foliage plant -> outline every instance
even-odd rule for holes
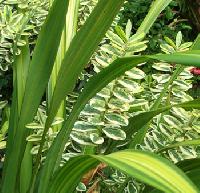
[[[188,20],[187,18],[188,18],[186,14],[182,15],[182,3],[183,1],[178,2],[180,1],[173,0],[159,16],[159,18],[154,24],[150,30],[146,38],[149,40],[149,48],[146,53],[159,52],[160,50],[159,46],[160,42],[164,36],[168,36],[171,38],[175,38],[177,33],[181,30],[185,36],[186,40],[190,40],[194,38],[195,38],[192,33],[192,29],[191,24]],[[120,12],[120,16],[119,25],[125,27],[126,24],[129,19],[133,24],[133,32],[136,32],[138,28],[141,24],[145,15],[148,13],[148,9],[152,2],[151,0],[129,0],[124,4],[124,9]]]
[[[199,99],[187,102],[169,105],[162,109],[154,108],[149,111],[140,113],[129,118],[129,123],[113,111],[113,107],[118,106],[110,101],[120,96],[126,98],[123,94],[128,92],[132,94],[141,91],[140,86],[131,75],[134,70],[140,74],[145,75],[136,67],[140,64],[156,61],[162,61],[190,66],[199,66],[200,53],[198,39],[194,46],[192,51],[176,52],[169,54],[143,55],[132,55],[146,48],[144,38],[160,13],[170,2],[170,0],[158,0],[153,3],[149,12],[134,36],[131,35],[131,23],[127,23],[126,34],[120,28],[116,28],[117,36],[111,30],[107,34],[112,46],[103,44],[95,59],[99,59],[96,64],[96,74],[89,79],[80,93],[67,117],[58,118],[57,113],[66,97],[72,92],[81,73],[96,50],[123,4],[125,0],[99,0],[89,17],[79,31],[74,35],[76,31],[66,18],[68,13],[77,13],[75,8],[70,6],[74,2],[77,8],[79,2],[70,0],[53,0],[49,13],[41,29],[32,55],[30,52],[28,38],[18,34],[14,42],[13,51],[14,60],[13,67],[13,95],[9,118],[7,144],[2,176],[1,187],[1,193],[37,193],[75,192],[78,184],[86,173],[102,164],[101,168],[109,166],[124,173],[161,191],[170,192],[199,193],[198,184],[192,181],[197,172],[192,167],[188,176],[179,168],[167,159],[152,153],[132,148],[103,155],[103,151],[97,152],[93,147],[86,148],[85,152],[70,159],[60,167],[63,153],[70,138],[73,134],[72,130],[80,114],[87,104],[91,105],[97,104],[94,109],[100,114],[105,111],[101,104],[110,103],[110,112],[105,112],[106,127],[95,128],[96,133],[90,134],[90,140],[95,144],[101,144],[102,139],[99,133],[103,131],[105,135],[112,139],[111,133],[107,127],[114,123],[110,130],[115,130],[120,133],[119,137],[123,138],[122,131],[119,126],[125,127],[126,136],[130,135],[131,141],[136,139],[131,134],[130,126],[133,129],[133,122],[137,129],[146,134],[144,127],[155,115],[169,110],[173,107],[181,107],[187,109],[199,109]],[[47,109],[44,119],[39,120],[43,124],[41,136],[36,156],[32,156],[31,151],[33,145],[30,139],[32,123],[37,112],[42,113],[41,101],[48,86],[54,78],[56,80],[50,98],[45,105]],[[55,129],[55,134],[43,157],[43,149],[48,142],[46,137]],[[73,36],[67,33],[68,41],[61,41],[66,26],[70,26],[73,32]],[[107,89],[113,86],[113,94],[106,102]],[[109,65],[103,66],[101,58],[106,53]],[[22,39],[25,43],[18,55],[18,43]],[[96,119],[92,121],[94,127],[101,126]],[[58,73],[54,74],[56,64],[59,64]],[[64,54],[60,56],[63,44],[65,45]],[[60,126],[55,128],[57,121],[63,122]],[[160,93],[161,97],[166,93],[166,89]],[[100,100],[101,103],[93,103],[92,100]],[[34,129],[42,129],[37,124]],[[127,113],[120,109],[125,117]],[[58,56],[62,61],[57,63]],[[114,58],[110,57],[114,52]],[[115,140],[116,144],[121,140]],[[127,104],[130,98],[126,100]],[[76,16],[74,20],[76,24]]]

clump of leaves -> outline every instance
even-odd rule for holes
[[[48,13],[48,9],[49,5],[47,0],[42,2],[38,0],[31,1],[15,0],[6,0],[1,2],[0,9],[0,29],[1,33],[0,46],[0,71],[7,71],[9,67],[13,62],[14,58],[13,59],[14,53],[19,56],[21,49],[19,48],[26,44],[23,37],[29,37],[30,44],[35,44],[35,39]],[[18,49],[13,50],[15,43]]]
[[[143,91],[143,87],[138,83],[145,77],[145,73],[136,67],[131,70],[126,72],[124,75],[113,81],[100,92],[92,99],[89,102],[81,113],[80,119],[75,125],[71,134],[71,138],[76,142],[82,145],[97,145],[106,144],[110,140],[126,140],[126,135],[124,131],[119,128],[128,124],[129,113],[128,112],[131,103],[135,100],[134,95],[135,93],[139,93]],[[126,27],[126,31],[124,31],[118,26],[116,27],[115,32],[109,31],[106,36],[107,38],[106,40],[108,43],[102,45],[92,61],[94,67],[94,71],[98,73],[100,71],[104,68],[108,66],[112,61],[118,57],[127,56],[140,52],[146,49],[148,47],[146,45],[147,41],[143,41],[144,35],[142,34],[138,36],[131,34],[132,25],[129,20]]]
[[[198,138],[199,134],[200,117],[198,114],[199,110],[187,111],[182,108],[173,108],[168,112],[163,113],[156,117],[155,117],[149,128],[149,130],[144,141],[143,149],[147,150],[156,151],[165,146],[178,142],[191,139]],[[172,74],[177,69],[177,65],[165,63],[161,62],[162,63],[156,63],[152,66],[155,70],[153,74],[148,76],[145,83],[145,92],[141,94],[145,99],[149,101],[147,108],[150,108],[153,103],[164,89],[164,85],[168,82]],[[189,101],[193,99],[188,93],[188,91],[192,86],[192,80],[193,76],[190,72],[190,68],[186,68],[182,70],[182,71],[168,88],[168,89],[165,95],[162,99],[162,104],[168,105],[183,102]],[[163,52],[168,53],[172,53],[176,51],[180,52],[188,50],[192,44],[191,42],[182,43],[182,33],[178,32],[175,43],[171,38],[165,37],[166,42],[160,45]],[[175,162],[179,161],[183,159],[187,159],[195,157],[198,155],[198,148],[194,147],[182,147],[173,150],[169,150],[165,156],[169,157]]]
[[[149,52],[154,53],[160,51],[160,49],[158,45],[163,38],[163,36],[168,36],[171,38],[175,38],[178,31],[182,31],[184,33],[185,37],[187,40],[191,40],[192,34],[192,29],[187,20],[187,18],[182,17],[180,5],[177,1],[173,0],[169,5],[160,15],[159,19],[155,22],[150,31],[148,35],[149,43],[149,49],[147,50],[148,54]],[[120,17],[119,25],[125,27],[127,21],[128,21],[129,18],[133,24],[133,32],[137,32],[136,31],[142,22],[144,17],[147,13],[150,6],[152,2],[152,0],[129,0],[125,3],[124,7],[124,11],[121,12]]]

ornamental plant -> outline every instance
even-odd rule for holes
[[[125,122],[122,126],[127,127],[124,130],[129,138],[129,142],[126,150],[102,154],[103,152],[92,153],[91,148],[61,165],[62,156],[75,124],[81,112],[92,98],[114,80],[119,77],[118,84],[130,89],[124,76],[139,64],[156,60],[172,63],[178,63],[178,72],[182,69],[180,64],[188,66],[199,66],[199,38],[190,51],[182,52],[175,52],[171,54],[145,55],[131,55],[135,50],[133,43],[141,43],[144,48],[145,43],[142,39],[148,31],[162,10],[169,4],[171,0],[158,0],[153,3],[150,11],[135,35],[130,36],[130,23],[127,29],[126,38],[123,43],[129,42],[129,55],[116,55],[109,65],[89,79],[82,90],[68,115],[64,114],[66,96],[72,92],[81,73],[94,53],[124,2],[124,0],[99,0],[93,11],[80,30],[76,33],[78,1],[70,0],[55,0],[50,3],[50,11],[39,35],[31,58],[28,43],[22,48],[20,56],[17,53],[17,43],[21,38],[27,43],[27,37],[17,37],[13,49],[15,60],[13,67],[13,96],[9,119],[8,135],[6,147],[6,151],[1,184],[1,193],[31,193],[36,192],[40,193],[75,192],[78,184],[86,173],[99,166],[103,167],[110,166],[150,186],[150,190],[154,191],[152,187],[165,192],[175,192],[196,193],[200,191],[193,180],[197,172],[198,164],[189,169],[184,168],[184,164],[180,163],[180,169],[168,160],[153,153],[134,149],[134,144],[141,140],[147,131],[145,125],[156,115],[170,109],[174,106],[189,109],[199,108],[199,100],[192,100],[188,102],[169,105],[162,108],[157,108],[159,102],[147,112],[143,112],[129,118],[129,123]],[[39,145],[36,156],[32,156],[31,151],[33,144],[27,140],[31,133],[29,128],[37,112],[43,96],[47,89],[46,117],[43,121],[42,135],[39,141]],[[47,142],[46,138],[51,130],[56,134],[43,156],[43,151]],[[90,135],[91,142],[97,142],[101,136]],[[119,141],[111,141],[110,147],[115,146]],[[63,120],[60,125],[54,124],[59,118]],[[165,88],[158,98],[162,98],[166,91]],[[112,116],[107,116],[108,121],[112,122]],[[110,31],[110,38],[116,37]],[[137,137],[133,136],[134,132],[137,132]],[[189,172],[188,177],[184,172]],[[105,53],[105,45],[103,49]]]

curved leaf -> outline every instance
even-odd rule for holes
[[[176,142],[178,143],[171,144],[157,151],[160,152],[167,151],[167,150],[181,146],[199,146],[200,144],[200,139],[193,139],[191,140],[185,140],[181,142]]]
[[[73,193],[80,180],[81,176],[86,173],[90,169],[94,169],[92,168],[98,164],[98,160],[116,169],[120,170],[128,175],[137,179],[167,193],[198,193],[199,191],[195,186],[183,172],[169,161],[154,154],[146,152],[133,150],[128,150],[109,154],[111,155],[87,156],[80,156],[73,158],[62,167],[53,177],[53,179],[50,183],[50,193],[64,193],[66,192]]]
[[[75,192],[75,190],[78,184],[81,180],[82,176],[88,172],[91,169],[98,165],[99,161],[94,159],[89,156],[80,156],[73,158],[64,165],[61,169],[56,172],[52,179],[54,179],[50,182],[49,187],[50,187],[48,191],[50,193],[67,193],[65,192],[71,193]]]
[[[58,0],[54,0],[53,5],[39,35],[37,42],[29,68],[26,83],[24,95],[23,97],[21,111],[19,116],[20,118],[17,125],[16,129],[15,140],[11,140],[11,149],[8,149],[9,153],[6,157],[5,164],[5,175],[3,183],[2,191],[5,193],[9,193],[14,192],[15,188],[16,178],[18,177],[17,173],[19,169],[23,156],[25,150],[26,138],[29,130],[25,129],[26,124],[30,123],[33,119],[41,100],[48,82],[53,66],[59,44],[60,39],[65,20],[65,16],[67,11],[68,4],[68,0],[64,0],[62,1]],[[15,160],[15,164],[13,164],[13,160]]]
[[[172,0],[157,0],[152,3],[151,8],[149,12],[142,23],[137,32],[137,34],[143,33],[147,34],[149,30],[153,24],[156,20],[160,13],[168,6],[171,1]]]
[[[49,111],[50,112],[46,121],[44,135],[48,130],[56,114],[61,102],[69,92],[73,90],[78,77],[84,68],[103,37],[110,26],[114,18],[118,12],[120,8],[124,2],[124,0],[108,0],[100,0],[87,20],[82,28],[81,28],[73,39],[66,54],[59,71],[58,76],[50,106]],[[68,130],[67,134],[62,135],[61,131],[57,137],[55,141],[60,141],[59,147],[55,146],[50,151],[49,154],[54,153],[54,158],[52,161],[52,156],[47,156],[47,161],[42,172],[40,184],[39,193],[46,193],[45,188],[47,188],[48,181],[50,178],[54,170],[54,167],[56,167],[60,164],[55,164],[57,158],[57,154],[63,153],[59,150],[64,148],[66,140],[63,140],[63,137],[69,137],[70,130]],[[71,122],[70,128],[72,128],[75,121],[75,117],[67,119]],[[65,133],[64,125],[61,130]],[[58,156],[59,161],[61,156]]]

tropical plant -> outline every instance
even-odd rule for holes
[[[196,50],[180,53],[152,55],[119,57],[113,61],[110,65],[91,77],[84,87],[67,118],[63,117],[64,121],[55,138],[52,144],[45,154],[45,159],[41,159],[42,155],[42,151],[46,141],[46,137],[53,123],[57,120],[56,116],[61,104],[68,94],[72,92],[77,80],[85,66],[92,56],[114,19],[124,2],[124,0],[99,0],[93,11],[82,27],[76,34],[70,44],[62,60],[57,76],[51,99],[49,102],[43,131],[37,156],[33,158],[29,151],[32,149],[32,144],[25,139],[31,134],[30,130],[26,128],[32,122],[40,104],[44,93],[46,89],[54,66],[58,51],[63,30],[66,24],[66,13],[72,11],[69,9],[71,1],[67,0],[62,1],[58,0],[54,0],[47,18],[39,35],[32,57],[30,55],[27,38],[23,37],[26,44],[21,51],[21,55],[17,55],[17,41],[15,42],[14,51],[15,60],[13,67],[14,87],[12,103],[9,122],[8,135],[1,190],[2,193],[17,193],[36,192],[40,193],[53,192],[74,192],[83,175],[100,164],[104,163],[164,192],[174,192],[197,193],[199,190],[184,172],[168,160],[152,153],[136,150],[126,150],[113,153],[106,155],[80,155],[73,158],[60,167],[62,154],[69,139],[72,130],[75,123],[88,101],[103,89],[108,84],[118,77],[125,82],[121,76],[139,64],[159,60],[178,64],[199,66],[200,51]],[[135,37],[146,34],[160,13],[170,2],[170,0],[157,0],[153,4],[149,13],[137,32]],[[179,104],[185,108],[199,108],[199,100]],[[141,125],[145,123],[142,119],[138,119]]]

